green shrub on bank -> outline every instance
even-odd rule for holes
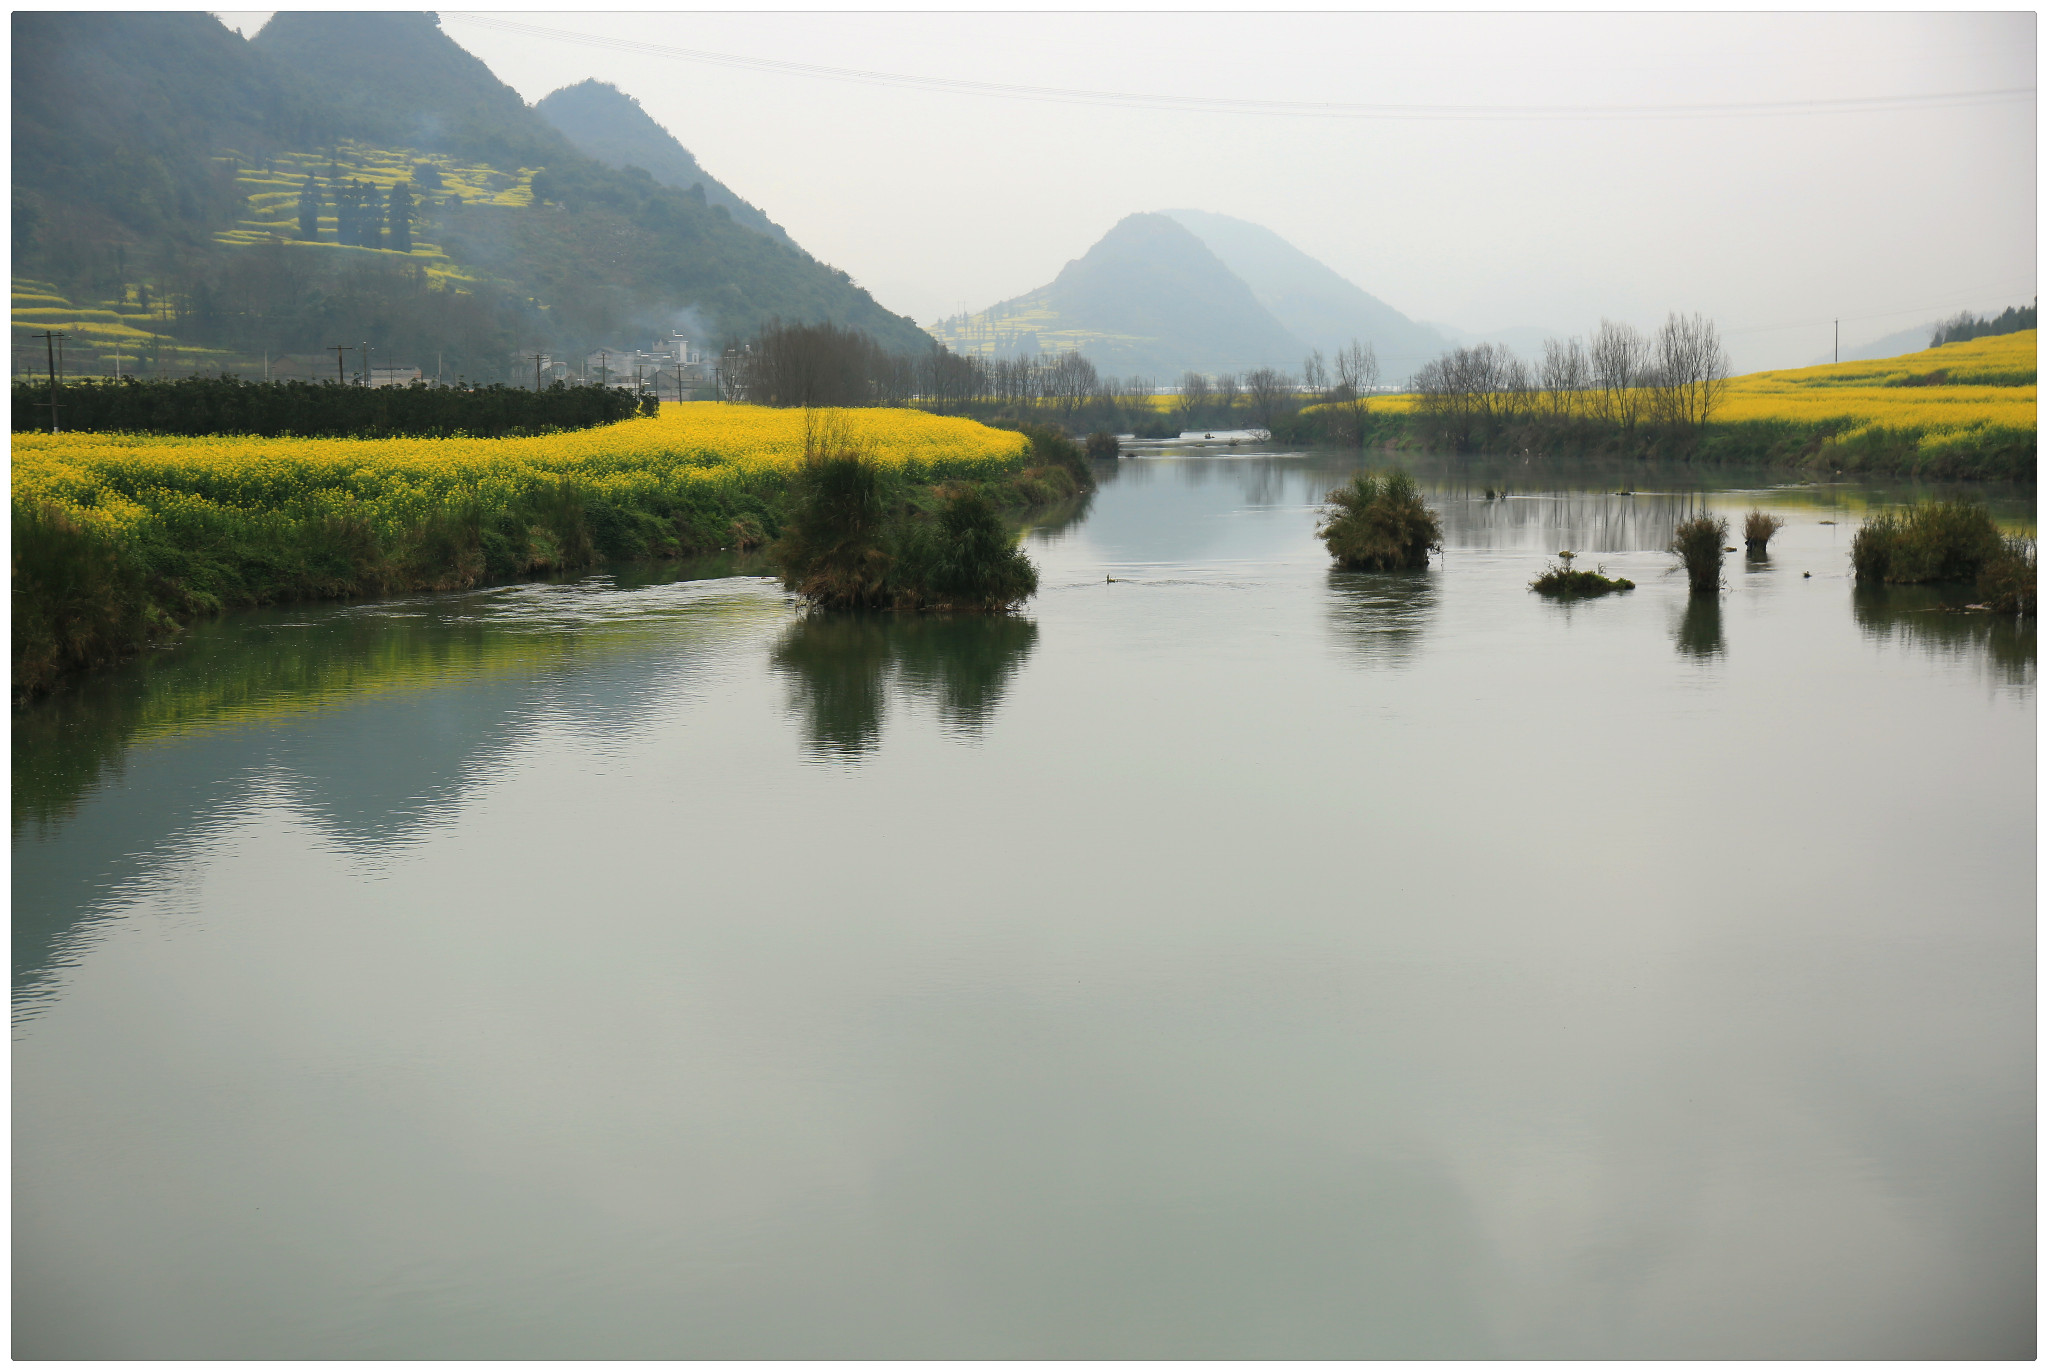
[[[2004,551],[2004,541],[1987,508],[1974,502],[1929,500],[1895,511],[1885,511],[1868,519],[1856,533],[1850,553],[1858,582],[1908,584],[1935,582],[1965,582],[1975,580],[1986,564]]]
[[[1721,556],[1728,533],[1728,524],[1725,518],[1703,513],[1676,524],[1670,551],[1677,556],[1687,574],[1690,592],[1694,595],[1713,594],[1720,589]]]
[[[1348,570],[1383,571],[1426,568],[1430,553],[1442,550],[1441,518],[1423,502],[1411,476],[1402,471],[1359,474],[1349,486],[1331,490],[1319,534],[1338,563]]]

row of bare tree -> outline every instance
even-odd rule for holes
[[[1642,424],[1695,432],[1707,424],[1720,401],[1731,368],[1714,324],[1702,316],[1672,314],[1653,336],[1626,324],[1604,319],[1591,339],[1546,339],[1542,362],[1532,367],[1505,347],[1485,343],[1456,349],[1425,365],[1412,380],[1419,416],[1437,439],[1463,447],[1500,437],[1505,430],[1534,423],[1603,425],[1631,437]]]

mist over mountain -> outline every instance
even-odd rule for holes
[[[1141,373],[1166,382],[1189,370],[1209,374],[1270,365],[1297,374],[1310,348],[1330,357],[1355,339],[1373,345],[1386,383],[1398,384],[1453,343],[1442,329],[1409,318],[1265,227],[1225,215],[1195,210],[1169,210],[1128,216],[1045,287],[975,314],[942,321],[930,331],[956,350],[1004,355],[1075,348],[1109,373]]]
[[[1205,211],[1180,209],[1160,212],[1193,232],[1253,293],[1257,300],[1295,337],[1330,356],[1356,339],[1373,345],[1384,377],[1390,380],[1405,377],[1448,347],[1448,340],[1436,328],[1412,320],[1270,230],[1244,220]]]
[[[958,351],[1000,355],[1078,349],[1105,372],[1171,381],[1187,370],[1211,373],[1264,366],[1298,368],[1306,347],[1256,297],[1250,287],[1185,227],[1163,214],[1143,213],[1125,217],[1078,259],[1069,262],[1049,285],[974,315],[943,322],[930,331]]]
[[[725,206],[735,222],[783,243],[792,243],[787,233],[767,215],[705,171],[692,153],[643,109],[638,101],[610,84],[592,79],[557,90],[536,104],[536,111],[583,153],[618,170],[634,166],[645,169],[658,183],[686,191],[699,186],[708,203]]]

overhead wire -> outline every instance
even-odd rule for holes
[[[2034,86],[1845,98],[1681,104],[1593,105],[1447,105],[1268,100],[1223,96],[1192,96],[1039,86],[908,74],[763,58],[580,32],[487,15],[443,11],[441,17],[522,36],[758,72],[948,94],[1154,111],[1372,120],[1621,120],[1793,116],[1952,108],[2032,100],[2038,92]]]

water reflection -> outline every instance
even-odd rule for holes
[[[1410,659],[1437,613],[1440,577],[1427,571],[1378,573],[1331,570],[1328,574],[1327,612],[1338,637],[1368,663],[1378,666],[1401,666]]]
[[[504,772],[515,752],[547,728],[571,731],[593,752],[611,748],[668,709],[706,650],[781,617],[783,597],[757,583],[661,581],[642,576],[629,586],[604,575],[572,583],[516,585],[467,595],[241,614],[194,625],[175,649],[146,656],[16,712],[12,723],[13,957],[16,1020],[34,1014],[123,893],[151,884],[260,807],[288,810],[356,861],[374,865],[429,842],[455,820],[468,796]]]
[[[1725,652],[1722,609],[1719,595],[1689,595],[1683,613],[1675,620],[1673,632],[1675,644],[1681,655],[1703,660],[1719,657]]]
[[[789,686],[789,708],[802,724],[806,755],[814,760],[858,761],[878,748],[891,693],[933,700],[946,734],[970,740],[978,736],[1038,640],[1036,621],[1007,615],[899,615],[822,613],[808,614],[792,625],[771,652],[772,665]]]
[[[1868,637],[1879,642],[1895,642],[1935,659],[1978,666],[1998,685],[2033,686],[2037,670],[2037,636],[2035,620],[1962,609],[1959,596],[1968,592],[1923,586],[1858,587],[1852,601],[1856,622]]]

